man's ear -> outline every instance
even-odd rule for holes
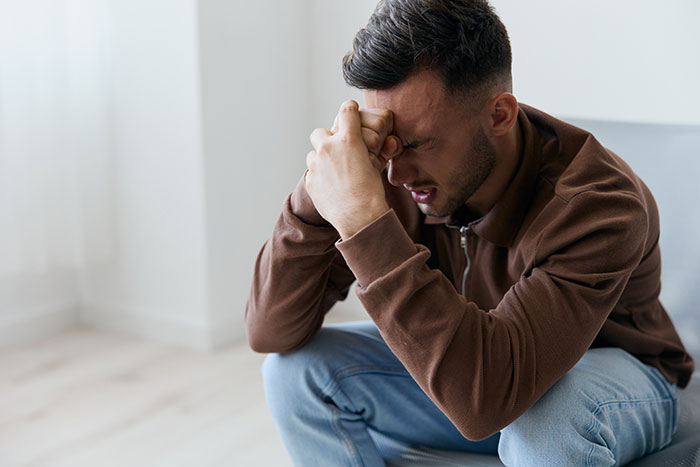
[[[503,92],[489,99],[486,107],[489,117],[488,123],[490,131],[493,136],[501,136],[508,133],[517,120],[519,108],[517,100],[514,95],[508,92]]]

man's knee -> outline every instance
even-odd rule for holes
[[[511,424],[502,430],[499,448],[499,453],[507,465],[528,465],[528,460],[547,459],[547,463],[542,463],[538,465],[614,465],[614,460],[611,448],[615,441],[608,429],[598,418],[601,414],[599,404],[587,393],[582,385],[577,370],[573,369],[563,377],[533,406]],[[592,457],[598,464],[588,464]],[[589,453],[588,458],[582,453]]]
[[[264,389],[268,410],[278,424],[285,425],[284,420],[293,419],[295,409],[305,404],[304,397],[309,394],[309,388],[304,388],[304,383],[306,370],[304,359],[295,352],[284,354],[273,353],[267,356],[263,362],[261,370],[263,378]]]
[[[596,408],[596,403],[586,395],[575,375],[569,373],[564,376],[542,396],[542,398],[504,430],[533,435],[550,432],[554,434],[568,431],[586,429],[581,427],[590,418],[591,414]]]
[[[273,393],[277,391],[287,392],[295,390],[299,383],[304,381],[307,375],[319,359],[316,358],[307,351],[301,349],[294,352],[286,353],[277,353],[269,354],[265,359],[262,365],[261,370],[266,393]]]
[[[261,370],[265,389],[268,399],[278,393],[288,395],[306,389],[310,386],[318,386],[323,380],[328,378],[334,358],[333,334],[338,332],[322,328],[312,340],[300,349],[287,353],[274,353],[267,356],[264,361]]]
[[[268,355],[263,362],[261,370],[265,389],[268,393],[268,389],[273,390],[279,386],[279,380],[282,379],[282,380],[286,379],[286,367],[282,360],[283,360],[283,354],[273,353]]]

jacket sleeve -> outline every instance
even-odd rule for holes
[[[587,191],[556,207],[556,217],[541,234],[534,261],[493,310],[483,310],[459,294],[443,274],[426,266],[430,252],[421,245],[413,244],[392,210],[347,240],[338,242],[338,247],[358,280],[358,296],[389,346],[424,391],[449,418],[465,437],[474,440],[486,438],[511,423],[530,407],[583,356],[621,295],[630,275],[642,257],[647,220],[644,205],[632,195],[620,194],[612,198]]]
[[[339,236],[337,231],[324,220],[316,210],[307,192],[302,178],[295,189],[286,200],[271,237],[263,246],[256,260],[250,294],[246,305],[245,316],[247,334],[250,347],[257,352],[288,352],[298,349],[310,340],[320,328],[325,314],[335,302],[346,297],[350,286],[355,279],[334,245]]]

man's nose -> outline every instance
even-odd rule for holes
[[[404,151],[403,146],[399,138],[394,135],[388,135],[380,152],[380,155],[387,160],[387,174],[389,182],[396,186],[400,186],[411,179],[407,165],[404,160],[403,153]]]
[[[409,184],[417,179],[417,171],[408,159],[406,154],[400,154],[391,158],[388,163],[387,177],[390,183],[395,186],[401,186],[405,184]]]

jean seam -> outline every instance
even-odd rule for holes
[[[628,400],[613,400],[600,403],[596,403],[596,409],[593,413],[597,413],[603,408],[613,405],[617,405],[621,406],[626,405],[634,405],[638,404],[641,405],[646,404],[663,403],[671,401],[671,402],[675,399],[671,396],[667,397],[661,398],[656,397],[642,399]]]
[[[666,447],[671,441],[677,429],[678,410],[677,409],[678,398],[677,385],[668,381],[658,369],[647,364],[651,372],[664,387],[668,396],[672,401],[672,415],[669,422],[668,431],[670,436],[660,448]]]
[[[321,400],[326,400],[331,399],[340,389],[339,381],[346,378],[363,374],[384,374],[388,376],[399,376],[410,377],[403,368],[391,367],[384,367],[361,365],[351,365],[333,373],[330,378],[330,381],[321,389],[317,395]],[[350,437],[340,423],[340,409],[336,406],[331,405],[331,426],[340,438],[345,448],[352,465],[361,467],[365,465],[360,455]]]
[[[331,406],[332,420],[331,424],[341,439],[352,466],[364,467],[364,463],[361,458],[354,444],[347,433],[340,424],[339,420],[340,420],[339,412],[340,410],[336,407]]]
[[[396,367],[384,367],[361,365],[351,365],[335,372],[331,375],[330,380],[321,390],[321,395],[329,398],[336,394],[340,387],[339,382],[342,380],[347,378],[364,374],[377,374],[391,376],[403,376],[411,378],[409,374],[407,374],[405,369]]]
[[[596,410],[589,413],[591,421],[589,428],[586,430],[584,438],[588,440],[591,434],[596,426],[600,425],[597,419],[597,415],[600,410],[600,406],[596,403]],[[585,458],[585,467],[593,467],[592,457],[596,447],[595,443],[590,443],[590,448],[589,446],[588,452]]]

